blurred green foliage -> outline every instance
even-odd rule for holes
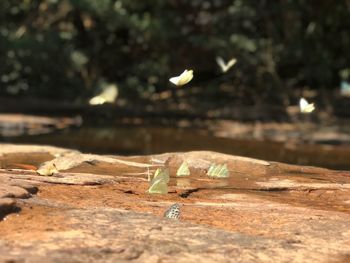
[[[213,91],[220,85],[226,84],[232,89],[232,93],[253,100],[266,99],[286,102],[292,95],[293,89],[307,86],[313,89],[331,89],[338,85],[341,72],[350,71],[350,15],[350,0],[326,1],[288,0],[284,1],[222,0],[168,0],[30,0],[0,0],[0,94],[27,95],[69,100],[87,97],[94,93],[100,81],[116,82],[119,86],[121,94],[128,97],[141,97],[168,89],[171,85],[167,79],[180,73],[186,68],[193,68],[195,73],[194,84]],[[227,60],[234,56],[239,61],[226,76],[221,76],[214,60],[217,55]]]

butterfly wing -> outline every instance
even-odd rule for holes
[[[299,102],[299,105],[302,112],[306,107],[308,104],[309,103],[305,100],[307,99],[301,98]]]
[[[160,179],[162,179],[167,183],[169,182],[170,178],[169,174],[169,170],[166,168],[158,168],[155,172],[153,178],[150,183],[151,185],[156,181]]]
[[[216,57],[216,61],[222,72],[226,72],[226,64],[223,59],[222,57]]]
[[[163,178],[160,178],[153,183],[148,190],[148,193],[155,194],[167,194],[168,192],[168,186],[166,182],[165,182]]]
[[[222,72],[225,73],[235,64],[236,64],[237,60],[234,58],[230,59],[226,64],[222,57],[216,57],[216,61]]]
[[[166,168],[158,168],[155,172],[153,178],[150,183],[150,188],[149,186],[148,192],[150,193],[167,194],[168,192],[168,185],[170,178],[169,174],[169,170]]]
[[[226,164],[220,165],[212,164],[209,169],[207,173],[208,176],[210,177],[225,178],[229,177],[229,172]]]
[[[168,80],[175,85],[178,85],[179,84],[180,76],[175,76],[177,77],[173,77]]]
[[[210,176],[216,177],[219,172],[221,169],[221,165],[216,165],[212,171],[212,175]]]
[[[223,166],[222,164],[220,171],[218,172],[217,177],[222,178],[227,178],[229,175],[228,168],[227,170],[227,166],[225,163]]]
[[[190,175],[190,171],[188,166],[186,162],[184,161],[181,165],[177,171],[176,175],[179,176],[188,176]]]
[[[310,113],[315,110],[315,108],[314,103],[310,103],[312,104],[308,104],[306,108],[304,110],[305,113]]]
[[[215,164],[211,164],[207,172],[207,175],[210,176],[211,176],[214,169],[216,165]]]
[[[236,64],[237,60],[234,58],[232,58],[227,64],[227,71],[229,69]]]
[[[164,214],[164,217],[174,219],[179,219],[181,211],[180,213],[180,205],[176,203],[177,204],[174,204],[168,208]]]
[[[306,99],[302,98],[301,98],[299,102],[300,110],[303,113],[310,113],[315,110],[315,108],[314,103],[308,103]]]

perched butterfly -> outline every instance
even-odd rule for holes
[[[301,113],[310,113],[314,111],[315,109],[314,103],[308,103],[306,99],[302,98],[301,98],[299,102],[300,110]]]
[[[148,193],[163,194],[167,194],[168,192],[168,185],[170,178],[168,169],[164,168],[158,168],[155,173],[153,178],[150,182],[150,186],[148,190]]]
[[[190,174],[190,172],[187,162],[184,161],[180,166],[177,171],[176,175],[179,176],[189,176]]]
[[[236,64],[237,60],[234,58],[233,58],[226,63],[225,62],[222,57],[216,57],[216,61],[222,72],[225,73],[233,66]]]
[[[222,165],[212,164],[209,168],[207,172],[207,175],[210,177],[226,178],[229,177],[229,172],[227,168],[227,165],[225,164]]]
[[[54,174],[59,172],[55,164],[56,163],[50,162],[46,163],[43,164],[36,172],[41,175],[46,176],[52,176]]]
[[[169,182],[170,178],[169,174],[169,170],[166,168],[158,168],[155,172],[153,178],[150,183],[152,184],[156,181],[161,179],[165,181],[167,183]]]
[[[172,205],[165,211],[164,216],[164,217],[172,219],[179,219],[181,211],[180,210],[180,205],[177,203],[176,203]]]

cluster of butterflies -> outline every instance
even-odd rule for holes
[[[178,87],[180,87],[186,84],[192,80],[193,76],[193,70],[186,70],[178,76],[173,77],[169,79],[169,81]],[[231,59],[227,62],[226,63],[222,57],[216,57],[216,61],[222,73],[225,73],[236,64],[237,60],[234,58]]]
[[[169,172],[169,168],[158,168],[155,172],[152,179],[149,177],[150,186],[147,192],[153,194],[168,194],[168,184],[170,179]],[[215,178],[225,178],[229,177],[229,171],[226,164],[218,164],[212,163],[210,166],[206,174],[210,177]],[[190,170],[187,163],[184,161],[177,170],[176,175],[177,177],[188,176],[190,175]]]
[[[173,77],[169,79],[170,82],[179,87],[184,85],[191,81],[193,77],[193,70],[188,70],[186,69],[183,73],[178,76]],[[233,58],[226,62],[224,60],[222,57],[216,57],[216,61],[222,73],[226,73],[227,72],[237,63],[237,59]],[[305,98],[301,98],[299,102],[299,106],[300,110],[301,113],[306,114],[313,112],[315,110],[315,106],[314,103],[309,103]],[[343,94],[350,94],[350,83],[349,85],[345,85],[345,83],[342,83],[341,92]]]
[[[226,73],[230,68],[236,64],[237,60],[234,58],[231,59],[227,62],[226,63],[222,57],[216,57],[216,61],[222,72],[222,73]],[[300,112],[306,114],[313,112],[315,110],[315,106],[314,103],[309,103],[305,98],[301,98],[299,102],[299,104]],[[350,84],[343,82],[345,83],[342,83],[341,92],[342,96],[344,94],[346,94],[350,96]]]

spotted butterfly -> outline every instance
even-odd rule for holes
[[[164,214],[164,217],[172,219],[179,219],[181,211],[180,210],[180,205],[178,203],[174,203],[176,204],[171,205],[166,211]]]

